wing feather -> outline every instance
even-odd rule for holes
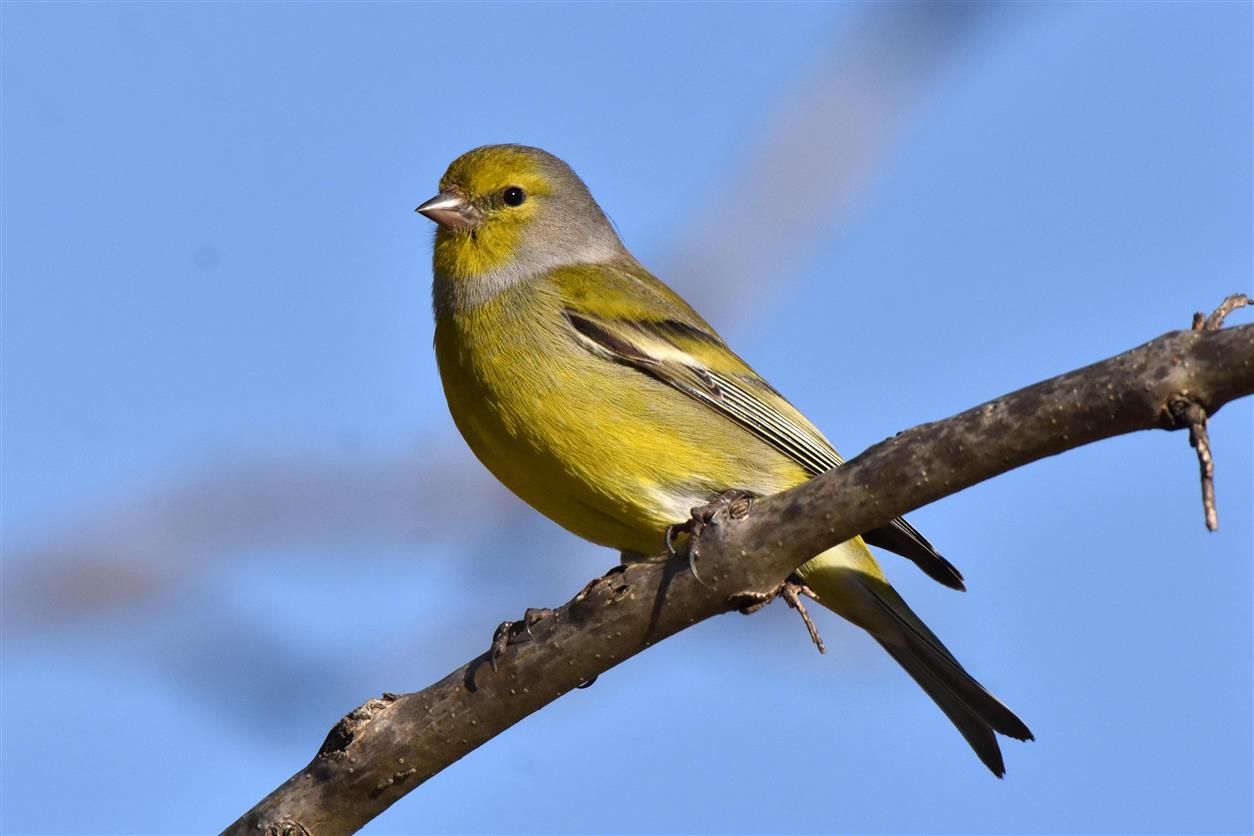
[[[563,311],[577,338],[588,350],[632,367],[700,401],[751,432],[814,476],[845,463],[831,445],[807,419],[736,356],[696,313],[686,317],[691,310],[684,305],[667,318],[615,317],[570,306]],[[960,590],[965,588],[961,574],[912,525],[899,518],[885,526],[863,535],[868,543],[892,550],[912,560],[927,574],[944,585]],[[633,288],[646,287],[639,277],[619,270],[636,283]]]

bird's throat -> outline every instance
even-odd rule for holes
[[[499,271],[508,264],[517,252],[521,231],[516,224],[491,223],[481,225],[473,230],[457,231],[440,228],[437,232],[434,249],[434,268],[438,274],[459,280],[475,280]]]

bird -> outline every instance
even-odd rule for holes
[[[453,160],[439,182],[439,192],[415,210],[437,224],[433,248],[434,348],[442,386],[453,421],[477,458],[498,480],[533,508],[581,538],[633,555],[659,555],[673,528],[689,519],[692,511],[734,490],[763,497],[795,486],[844,463],[830,442],[806,417],[740,358],[697,311],[633,257],[589,189],[568,164],[542,149],[514,143],[477,146]],[[1013,712],[974,679],[891,586],[867,544],[901,554],[945,587],[965,589],[962,575],[909,522],[899,519],[814,556],[795,573],[817,602],[869,633],[939,706],[993,775],[1004,777],[1005,765],[996,735],[1032,741],[1032,732]]]

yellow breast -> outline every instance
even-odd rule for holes
[[[444,389],[454,421],[477,457],[504,484],[539,511],[583,538],[618,549],[650,554],[660,552],[665,526],[687,519],[689,510],[728,488],[743,488],[767,495],[803,481],[804,471],[742,428],[685,395],[635,370],[595,355],[576,342],[563,315],[560,289],[541,280],[519,283],[469,311],[443,312],[437,321],[435,347]]]

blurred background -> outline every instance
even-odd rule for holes
[[[549,148],[581,172],[638,257],[684,293],[748,359],[852,456],[881,438],[1188,325],[1191,314],[1251,285],[1252,12],[1249,3],[558,5],[11,3],[3,4],[2,830],[6,832],[209,832],[225,826],[310,758],[335,720],[373,694],[420,689],[485,649],[497,622],[562,601],[617,559],[546,522],[498,487],[465,449],[446,412],[430,346],[430,223],[413,213],[455,155],[484,142],[519,141]],[[1250,832],[1252,821],[1254,412],[1248,399],[1213,419],[1221,531],[1204,531],[1194,456],[1182,434],[1129,435],[1029,466],[913,513],[910,518],[966,573],[970,593],[945,591],[898,558],[885,558],[892,580],[971,670],[1030,723],[1037,743],[1004,742],[1008,778],[993,780],[932,703],[868,637],[820,613],[829,653],[821,658],[785,607],[708,621],[622,665],[458,762],[372,823],[367,832]],[[622,786],[647,803],[615,804]]]

